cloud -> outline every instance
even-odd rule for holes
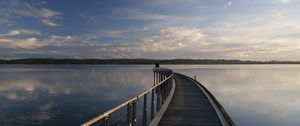
[[[198,5],[204,2],[201,0],[184,0],[186,1],[178,0],[146,0],[145,2],[148,4],[152,4],[158,6],[156,5],[167,6],[173,6],[178,5],[182,6],[183,5],[185,6],[190,5],[190,6],[194,5]]]
[[[159,35],[148,38],[145,39],[144,43],[149,46],[149,45],[153,47],[147,47],[148,50],[156,51],[158,50],[162,51],[163,50],[174,50],[185,47],[189,47],[198,46],[198,47],[207,45],[210,43],[207,43],[205,39],[206,35],[204,35],[200,29],[194,28],[185,28],[175,27],[171,27],[169,28],[161,29]]]
[[[0,25],[3,24],[10,24],[15,23],[15,21],[10,19],[0,19]]]
[[[254,2],[256,4],[262,4],[277,5],[285,5],[298,2],[297,0],[262,0],[264,1],[260,0],[252,0],[249,2]],[[248,0],[243,0],[246,1],[250,1]]]
[[[229,58],[240,59],[244,59],[249,57],[249,56],[248,52],[244,51],[241,51],[237,52],[230,52],[224,55]]]
[[[288,4],[292,1],[290,0],[280,0],[278,1],[285,4]]]
[[[3,48],[34,48],[43,46],[39,43],[37,38],[33,37],[22,38],[16,39],[18,38],[12,38],[12,37],[20,35],[29,35],[33,36],[37,35],[41,35],[41,32],[36,30],[19,29],[13,30],[12,30],[6,33],[2,34],[0,34],[0,46]]]
[[[99,47],[98,46],[97,53],[99,54],[103,54],[109,57],[120,58],[134,58],[132,57],[139,58],[144,57],[149,54],[156,54],[165,52],[166,53],[170,53],[171,56],[173,52],[192,49],[202,48],[210,44],[206,41],[206,36],[200,29],[194,28],[172,27],[168,28],[161,29],[159,34],[144,38],[141,42],[130,43],[114,44],[106,44]],[[148,57],[151,58],[160,58],[155,56],[153,57]]]
[[[149,29],[145,27],[141,28],[129,28],[123,29],[103,30],[98,30],[92,33],[86,34],[81,35],[82,41],[84,43],[89,43],[93,44],[102,43],[110,43],[107,41],[103,41],[103,39],[108,39],[112,40],[110,42],[112,43],[117,42],[121,42],[128,41],[132,38],[137,39],[144,38],[142,37],[146,35],[144,33],[149,31]],[[131,40],[131,42],[134,42],[136,40]],[[135,36],[132,35],[134,34]]]
[[[19,38],[21,39],[14,38],[0,37],[0,47],[3,48],[20,49],[36,49],[41,48],[47,46],[60,46],[65,45],[65,42],[70,42],[79,40],[78,39],[78,38],[74,36],[62,36],[52,35],[47,38],[43,39],[39,39],[35,37],[25,38]],[[20,33],[16,32],[12,32],[12,31],[6,34],[15,35],[17,35]],[[5,35],[7,36],[9,35]]]
[[[231,5],[232,7],[233,2],[232,1],[228,1],[223,7],[222,9],[228,9]]]
[[[37,39],[38,38],[31,37],[33,38],[19,39],[6,39],[8,38],[1,39],[0,37],[0,42],[1,48],[20,48],[29,49],[39,47],[43,46],[42,45],[42,43],[39,43]]]
[[[53,22],[48,19],[44,19],[43,18],[42,23],[48,26],[57,27],[59,25]]]
[[[56,45],[61,46],[61,45],[66,43],[67,42],[72,42],[80,40],[78,41],[82,40],[80,39],[76,36],[68,36],[70,35],[64,36],[52,35],[47,38],[41,41],[47,45],[54,45],[52,44]]]
[[[21,35],[21,34],[28,35],[41,35],[41,32],[36,30],[32,30],[22,29],[15,29],[17,30],[12,30],[7,33],[1,34],[0,33],[0,37],[10,36]]]
[[[299,35],[300,31],[298,30],[299,26],[296,20],[286,19],[286,12],[277,11],[273,11],[262,13],[253,17],[243,18],[238,20],[234,19],[225,19],[224,21],[220,21],[205,28],[189,27],[168,27],[168,25],[155,28],[161,28],[157,34],[153,34],[150,36],[143,36],[141,41],[137,41],[133,42],[127,39],[122,39],[120,43],[103,44],[93,45],[95,47],[89,49],[97,51],[98,57],[115,58],[178,58],[182,57],[189,58],[219,58],[232,59],[255,60],[266,60],[281,59],[296,58],[296,56],[300,50],[300,45],[298,42],[300,39]],[[150,15],[148,20],[157,20],[157,21],[166,19],[169,17],[159,18]],[[123,35],[123,32],[111,32],[113,37]],[[133,18],[140,19],[137,15]],[[148,30],[154,27],[146,27]],[[230,2],[226,5],[233,5]],[[285,55],[289,53],[291,54],[289,56]]]
[[[235,59],[267,60],[271,60],[274,59],[279,60],[298,59],[296,56],[300,50],[299,37],[300,29],[299,31],[300,26],[297,20],[286,18],[286,13],[282,12],[271,11],[269,12],[262,13],[259,15],[254,16],[256,17],[251,17],[240,20],[228,20],[210,27],[203,29],[209,33],[210,41],[212,41],[214,46],[210,47],[211,51],[219,52],[223,52],[225,57]]]
[[[143,21],[171,21],[175,22],[192,21],[198,21],[206,19],[204,18],[206,17],[198,16],[179,16],[168,14],[153,13],[138,9],[133,9],[124,8],[120,9],[117,9],[113,11],[114,13],[114,15],[109,17],[116,19],[136,20]],[[118,16],[121,15],[123,16]]]
[[[60,13],[49,9],[43,8],[37,8],[27,3],[19,3],[21,4],[15,6],[19,6],[21,5],[23,6],[18,9],[20,10],[16,12],[22,16],[25,16],[39,18],[52,18],[59,15]]]
[[[71,35],[66,35],[61,33],[75,33],[70,31],[73,24],[67,24],[71,26],[57,31],[49,31],[51,33],[38,36],[38,33],[26,31],[19,29],[15,30],[11,30],[6,33],[0,34],[1,40],[0,39],[1,48],[11,49],[14,54],[18,52],[30,52],[39,53],[46,52],[42,56],[49,54],[61,55],[73,57],[110,58],[185,58],[219,58],[242,59],[260,60],[281,59],[288,57],[296,57],[300,51],[299,36],[300,30],[299,19],[296,15],[299,9],[291,8],[286,9],[284,3],[290,3],[294,0],[273,0],[261,1],[255,0],[251,1],[247,0],[236,2],[231,0],[227,0],[222,2],[212,2],[200,1],[201,5],[195,0],[187,1],[156,0],[152,1],[145,1],[145,3],[152,2],[151,6],[142,4],[138,7],[109,7],[104,10],[105,14],[91,15],[96,13],[87,10],[79,16],[81,19],[92,17],[93,20],[100,20],[97,23],[83,28],[81,34]],[[55,27],[61,26],[58,22],[62,13],[44,7],[45,4],[32,4],[22,1],[11,2],[7,7],[1,5],[0,14],[4,18],[0,18],[0,23],[17,22],[25,17],[36,19],[38,22],[48,26]],[[165,9],[160,6],[153,10],[148,8],[155,4],[160,5],[172,6],[174,8]],[[220,8],[232,9],[232,11],[223,13]],[[113,22],[118,25],[107,25]],[[234,4],[239,8],[232,8]],[[57,35],[48,35],[54,32]],[[95,9],[96,12],[103,11]],[[68,11],[65,12],[73,14]]]
[[[100,31],[99,35],[98,33],[97,36],[108,37],[117,38],[122,37],[125,35],[123,34],[133,33],[142,32],[146,30],[144,29],[127,29],[123,30],[108,30]]]
[[[59,17],[58,16],[62,13],[56,11],[41,7],[39,6],[41,5],[33,5],[29,3],[23,1],[15,0],[11,0],[9,1],[4,1],[0,6],[3,9],[0,9],[0,15],[1,21],[0,19],[0,24],[12,24],[18,21],[18,20],[22,20],[22,17],[29,17],[34,18],[39,20],[44,24],[48,26],[57,26],[57,24],[53,21],[59,19]]]

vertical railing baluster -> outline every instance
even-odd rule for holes
[[[136,111],[136,102],[138,101],[133,101],[132,106],[132,126],[136,126],[137,124]]]
[[[164,102],[165,93],[164,90],[165,86],[165,82],[164,82],[161,89],[162,89],[162,105]],[[165,75],[163,73],[163,78],[161,79],[165,80]]]
[[[164,97],[165,101],[167,97],[168,96],[166,88],[167,88],[167,80],[166,81],[166,83],[164,85],[164,89],[165,99]],[[166,78],[167,79],[166,74],[165,76],[165,80]]]
[[[166,92],[166,80],[163,86],[163,92],[164,98],[163,96],[163,101],[165,101],[167,95]],[[164,75],[164,81],[166,79],[166,75]]]
[[[156,72],[152,72],[154,73],[154,81],[153,86],[155,86],[156,82]]]
[[[155,88],[156,94],[156,113],[158,111],[159,101],[159,91],[158,93],[159,89],[158,91],[159,86]],[[160,81],[160,73],[157,73],[157,80],[159,84]]]
[[[145,94],[144,97],[143,112],[143,119],[142,124],[143,126],[147,126],[147,113],[148,109],[147,104],[147,94]]]
[[[170,92],[172,83],[172,79],[170,78],[168,81],[168,85],[167,89],[168,91],[168,95]]]
[[[159,86],[155,89],[157,89],[157,97],[156,110],[158,112],[160,108],[160,103],[161,105],[160,100],[160,91],[159,93],[160,86]]]
[[[154,90],[156,89],[153,89],[151,93],[151,109],[150,118],[153,119],[154,117],[154,103],[155,105],[154,101],[155,103],[154,96]]]
[[[164,103],[164,96],[165,98],[164,89],[163,91],[165,84],[165,82],[164,82],[161,87],[161,107]],[[163,73],[162,78],[162,80],[165,80],[164,75]]]
[[[107,126],[109,126],[109,116],[108,116],[106,117],[105,117],[104,121],[104,125]]]
[[[129,103],[127,106],[127,122],[128,126],[132,126],[132,103]]]
[[[165,85],[165,89],[166,97],[168,97],[168,85],[169,79],[167,79]]]
[[[151,105],[150,118],[153,119],[154,117],[154,101],[155,103],[154,98],[154,93],[155,89],[152,89],[151,94]],[[157,79],[157,73],[156,72],[152,72],[154,73],[154,77],[152,78],[154,78],[154,82],[153,86],[155,86]]]
[[[155,89],[152,89],[151,94],[151,110],[150,115],[151,121],[154,117],[154,106],[155,102],[154,97],[154,93]],[[155,86],[157,80],[156,75],[157,75],[155,71],[154,73],[154,85],[152,86]]]
[[[159,110],[160,108],[163,103],[163,94],[162,90],[163,84],[162,84],[159,89],[160,93],[160,99]],[[161,74],[160,77],[161,81],[163,81],[163,74]]]
[[[159,75],[160,77],[160,73],[157,73],[158,82],[156,83],[160,83],[160,80],[161,82]]]

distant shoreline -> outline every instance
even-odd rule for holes
[[[229,65],[246,64],[244,65],[251,64],[300,64],[300,61],[249,61],[235,60],[215,59],[168,59],[164,60],[152,59],[61,59],[41,58],[31,58],[27,59],[23,59],[5,60],[0,60],[0,64],[52,64],[52,65],[59,64],[76,64],[81,65],[79,64],[86,65],[118,65],[116,64],[123,65],[148,65],[157,63],[169,65]]]

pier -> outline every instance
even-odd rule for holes
[[[160,68],[157,63],[153,70],[154,82],[152,87],[133,98],[92,119],[81,125],[82,126],[236,126],[222,106],[217,100],[204,86],[194,79],[182,74],[176,73],[169,69],[164,68]]]

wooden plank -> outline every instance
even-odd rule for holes
[[[161,126],[222,126],[222,124],[216,112],[206,96],[193,82],[185,78],[178,74],[175,74],[176,87],[174,95],[170,103],[168,108],[164,114],[158,125]]]

